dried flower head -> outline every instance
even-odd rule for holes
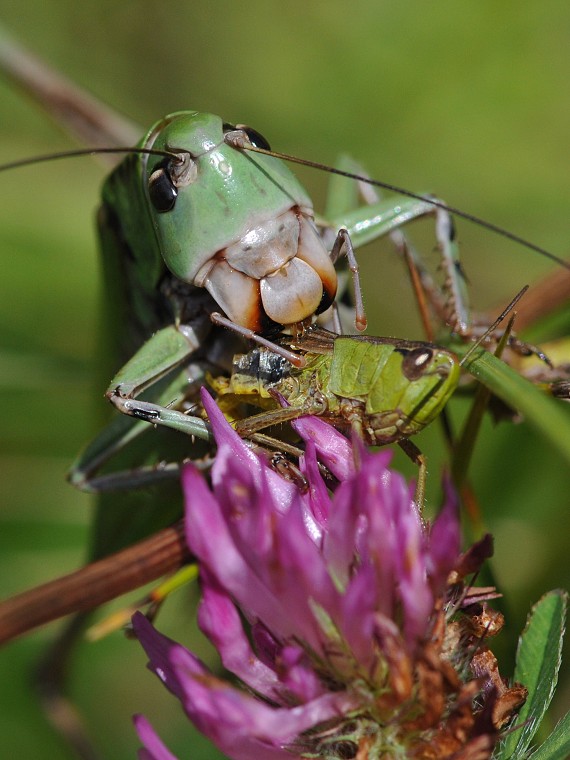
[[[305,757],[342,758],[396,758],[477,760],[490,757],[501,731],[526,696],[523,686],[507,687],[486,642],[501,628],[502,618],[486,607],[495,590],[469,588],[463,579],[477,571],[492,549],[488,537],[461,556],[456,500],[451,489],[446,487],[446,503],[431,527],[423,522],[404,478],[388,468],[390,453],[369,454],[359,447],[357,469],[347,440],[320,420],[307,418],[296,424],[307,443],[302,469],[310,488],[305,492],[278,476],[239,439],[209,398],[203,398],[216,436],[218,452],[212,474],[212,491],[192,465],[184,470],[187,540],[200,565],[203,596],[199,613],[199,625],[219,651],[224,666],[236,676],[237,684],[218,679],[188,650],[157,632],[140,613],[134,619],[135,630],[150,659],[150,667],[181,702],[191,721],[231,758],[241,760]],[[136,718],[145,758],[173,758],[144,718]],[[320,476],[316,452],[340,482],[332,496]]]

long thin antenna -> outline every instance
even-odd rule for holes
[[[44,154],[26,158],[0,165],[0,172],[23,167],[35,164],[74,157],[100,154],[127,153],[139,153],[160,156],[175,159],[179,159],[179,154],[169,151],[137,147],[128,147],[92,148],[71,150],[48,154]]]
[[[539,254],[570,270],[570,262],[510,231],[431,196],[419,194],[393,184],[332,167],[321,163],[279,152],[234,142],[235,147],[270,156],[358,181],[425,202],[436,208],[440,208]],[[141,153],[177,159],[179,155],[173,152],[146,148],[119,147],[109,148],[88,148],[34,156],[0,165],[0,172],[27,166],[34,164],[73,157],[102,154]]]
[[[529,284],[522,288],[503,311],[476,342],[470,348],[460,361],[460,365],[463,366],[468,359],[473,353],[499,325],[514,308],[529,288]]]
[[[430,196],[418,194],[393,184],[373,179],[313,161],[296,157],[291,155],[243,144],[243,149],[271,156],[284,160],[317,169],[382,188],[411,198],[425,202],[442,209],[484,228],[494,233],[544,256],[557,263],[563,267],[570,270],[570,262],[566,261],[547,250],[501,227]]]

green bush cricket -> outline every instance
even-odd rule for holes
[[[89,456],[81,458],[81,463],[82,467],[87,461],[89,472],[94,464],[98,462],[97,457],[99,454],[104,457],[111,456],[114,451],[114,446],[120,447],[124,441],[134,435],[130,427],[119,425],[111,431],[112,435],[112,441],[99,439],[96,443],[96,457],[93,453],[93,448],[88,452]],[[153,331],[161,327],[160,321],[156,322],[158,309],[158,299],[151,295],[152,308],[142,312],[145,317],[149,321],[144,323],[146,329],[141,340],[145,340],[149,334],[146,330]],[[150,382],[161,372],[155,373],[156,365],[145,363],[143,368],[142,379],[142,384],[146,384],[147,381]],[[168,390],[153,398],[151,402],[156,403],[164,409],[169,405],[173,398],[172,391]],[[182,421],[179,417],[173,418],[173,426],[179,422],[181,422],[188,426],[189,433],[191,424],[196,426],[194,434],[199,435],[201,431],[205,430],[204,426],[201,426],[201,422],[197,420],[193,421],[189,420],[188,415],[183,416],[187,419]],[[178,344],[172,354],[173,362],[166,362],[167,366],[175,367],[181,355],[187,356],[188,348],[182,343],[182,349]],[[145,449],[145,461],[156,461],[155,454],[151,447],[148,447],[148,442],[152,436],[146,436]],[[369,209],[365,214],[355,212],[355,227],[368,221],[370,221],[367,215],[372,213]],[[128,365],[127,381],[132,382],[134,377],[135,384],[141,382],[141,375],[137,373],[131,374],[132,365]],[[107,531],[101,529],[101,541],[108,544],[111,536],[116,537],[114,531],[111,529]],[[123,356],[123,360],[129,359],[134,349],[138,348],[135,340],[135,345],[132,344],[126,348],[127,356]],[[202,321],[199,326],[209,335],[212,329],[209,323]],[[382,229],[388,231],[397,225],[396,221],[387,221]],[[385,206],[389,215],[391,209],[397,208],[398,203],[390,202],[386,202]],[[141,432],[145,426],[144,423],[136,423],[132,429]],[[114,230],[111,224],[107,224],[106,231],[106,235],[113,235]],[[230,351],[230,347],[225,344],[225,339],[220,336],[221,345],[226,351]],[[132,520],[128,525],[133,537],[136,533],[135,527]],[[135,479],[131,481],[127,479],[122,484],[129,487],[135,484]],[[125,327],[124,335],[128,338],[129,342],[133,335],[128,333],[131,331]],[[139,291],[133,288],[136,294],[140,294],[142,300],[145,292],[144,288]],[[164,167],[157,167],[153,164],[151,167],[153,173]],[[200,374],[202,370],[199,360],[196,363],[198,373]],[[155,529],[148,523],[145,530],[150,530]],[[148,273],[141,269],[138,274],[141,275]],[[201,337],[197,337],[201,347],[203,341]],[[136,476],[139,483],[141,482],[138,478],[142,475],[139,471]],[[79,473],[83,479],[83,471],[80,466]],[[199,297],[208,298],[205,294],[197,295],[198,299]],[[118,358],[121,352],[117,352],[117,363],[122,360]],[[192,353],[192,359],[199,358]],[[107,551],[107,548],[102,548],[101,551]],[[113,515],[111,519],[115,519],[117,515]],[[150,470],[151,476],[154,477],[152,470]],[[109,280],[114,280],[111,274]],[[423,204],[422,200],[416,203]],[[376,216],[382,215],[377,213],[375,209]],[[124,337],[117,335],[118,339]],[[155,257],[154,262],[159,261]],[[152,266],[148,270],[152,272]],[[110,384],[116,389],[116,385]],[[121,398],[121,395],[114,398]],[[409,209],[407,215],[410,216]],[[145,219],[144,224],[148,224]],[[118,481],[114,481],[115,486]],[[93,487],[92,482],[89,487]],[[168,519],[165,515],[163,519]],[[106,445],[101,446],[102,442]],[[165,499],[163,496],[163,504]],[[426,213],[429,213],[426,208]],[[125,379],[122,376],[121,380]],[[149,389],[154,391],[154,388]],[[348,224],[346,220],[342,219]],[[197,327],[196,334],[198,334]],[[175,408],[173,412],[177,411]],[[95,487],[101,483],[95,485]]]

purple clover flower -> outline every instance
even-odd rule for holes
[[[353,758],[400,758],[471,760],[489,758],[502,727],[525,698],[524,687],[508,688],[499,675],[495,659],[486,645],[486,637],[500,628],[500,618],[485,607],[494,589],[466,590],[462,578],[477,570],[491,548],[486,538],[461,557],[456,498],[450,488],[446,488],[446,503],[431,528],[424,523],[413,500],[413,492],[401,475],[388,468],[390,452],[370,454],[356,441],[358,466],[348,440],[316,417],[294,423],[306,442],[306,453],[300,465],[309,487],[305,492],[272,471],[234,432],[207,393],[202,396],[218,444],[211,489],[191,464],[184,469],[187,541],[199,562],[203,595],[199,613],[199,625],[216,647],[226,668],[244,688],[215,677],[188,649],[157,632],[140,612],[133,620],[135,632],[150,658],[149,666],[180,701],[189,718],[229,757],[238,760],[289,760],[293,757]],[[144,747],[140,756],[146,760],[173,760],[144,717],[134,719]],[[341,481],[332,496],[320,475],[317,457]]]

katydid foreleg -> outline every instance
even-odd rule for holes
[[[146,464],[137,464],[130,469],[101,474],[102,468],[138,439],[153,432],[147,423],[151,415],[145,415],[136,412],[136,403],[123,400],[124,404],[133,403],[135,410],[131,416],[119,416],[114,418],[87,446],[78,456],[69,470],[69,480],[75,487],[90,493],[146,487],[162,480],[177,478],[180,470],[180,463],[160,461]],[[153,390],[154,403],[138,401],[142,408],[151,406],[156,409],[155,416],[161,411],[173,413],[172,405],[182,408],[188,404],[193,405],[194,391],[190,391],[197,379],[191,385],[187,374],[192,366],[199,370],[200,385],[203,381],[205,368],[195,364],[178,371],[172,381],[166,378],[159,382]],[[209,440],[208,426],[202,419],[183,413],[184,421],[189,427],[192,435],[205,441]],[[188,447],[188,454],[192,454],[192,447]],[[141,419],[132,419],[133,416]]]
[[[351,186],[343,177],[335,176],[331,178],[326,212],[331,228],[345,227],[355,248],[387,235],[407,262],[428,341],[434,339],[434,329],[427,310],[455,335],[467,342],[477,340],[486,332],[489,322],[482,320],[475,320],[471,317],[465,274],[461,264],[452,215],[439,199],[426,195],[423,200],[400,195],[383,200],[375,188],[366,182],[367,175],[358,164],[345,155],[339,161],[339,168],[361,176],[363,180]],[[437,245],[441,254],[441,267],[445,273],[442,287],[437,285],[420,256],[405,234],[403,229],[407,223],[427,216],[435,217],[434,229]],[[548,358],[539,347],[525,342],[510,333],[509,348],[523,356],[534,355],[550,366]],[[488,343],[497,344],[504,332],[497,330],[485,338]],[[327,222],[320,220],[325,237],[327,233]],[[367,205],[358,205],[358,194]],[[417,277],[417,287],[413,278]]]
[[[337,186],[342,178],[335,177],[331,180],[333,201],[327,205],[328,221],[320,220],[326,234],[328,224],[333,230],[344,226],[356,248],[388,235],[398,251],[407,249],[420,276],[422,287],[427,293],[431,304],[438,316],[450,326],[453,331],[462,334],[469,323],[467,292],[459,263],[459,255],[452,218],[447,211],[432,204],[428,196],[423,200],[401,196],[380,199],[375,189],[361,183],[360,188],[368,205],[355,205],[354,200],[347,192],[345,199]],[[444,297],[422,263],[421,259],[404,234],[403,228],[409,223],[427,217],[435,217],[435,231],[436,241],[442,256],[442,266],[445,272]],[[350,159],[344,158],[342,167],[356,168]]]

